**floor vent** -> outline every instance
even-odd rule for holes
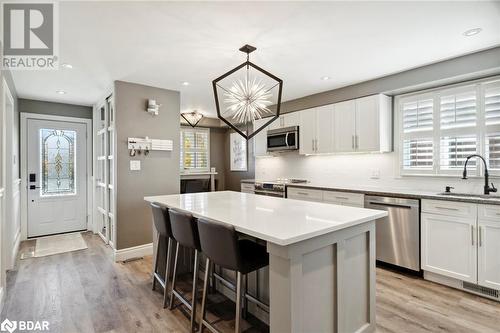
[[[494,289],[481,286],[471,283],[467,282],[463,282],[463,288],[470,291],[481,294],[482,295],[494,298],[499,299],[500,293],[500,291]]]

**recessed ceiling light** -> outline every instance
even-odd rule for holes
[[[66,93],[66,91],[62,90],[58,90],[55,92],[61,95],[67,94]]]
[[[332,78],[328,76],[324,76],[320,78],[322,79],[321,80],[325,81],[330,79]]]
[[[72,69],[73,67],[71,64],[67,63],[63,63],[61,66],[68,69]]]
[[[480,33],[482,30],[482,28],[474,28],[472,29],[466,30],[463,34],[463,35],[468,37],[473,36]]]
[[[184,86],[186,86],[190,85],[190,83],[186,81],[182,82],[183,87]]]

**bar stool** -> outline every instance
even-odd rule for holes
[[[190,324],[191,328],[191,332],[195,332],[196,300],[197,282],[198,278],[199,260],[199,253],[201,249],[198,232],[196,221],[191,214],[183,213],[170,209],[169,212],[173,237],[177,242],[175,253],[174,265],[169,309],[173,309],[174,301],[174,297],[180,300],[191,312],[191,320]],[[191,303],[175,289],[179,251],[180,244],[181,246],[195,250],[193,273],[193,279]]]
[[[207,256],[202,300],[201,311],[200,330],[202,333],[204,326],[213,332],[218,332],[212,325],[205,320],[206,300],[211,263],[213,263],[223,268],[236,271],[237,275],[236,284],[236,307],[235,332],[239,333],[241,330],[241,310],[242,288],[242,278],[251,272],[257,271],[269,264],[269,257],[265,246],[256,243],[248,239],[239,240],[236,232],[233,226],[217,222],[214,222],[203,219],[198,219],[198,228],[202,252]],[[253,301],[254,297],[247,297],[246,291],[242,297]]]
[[[174,240],[172,238],[172,233],[169,214],[167,208],[161,206],[157,203],[151,203],[152,212],[154,225],[158,235],[157,238],[157,242],[156,251],[154,255],[153,284],[152,288],[155,290],[156,281],[160,284],[164,290],[163,301],[163,307],[167,308],[167,297],[168,293],[167,289],[170,272],[172,248]],[[165,279],[161,278],[157,271],[158,267],[158,253],[160,246],[160,240],[164,243],[168,241],[166,257]]]

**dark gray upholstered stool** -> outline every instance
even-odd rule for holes
[[[167,208],[161,206],[157,203],[151,203],[152,212],[154,225],[157,232],[157,243],[156,250],[154,254],[153,284],[152,288],[154,291],[157,281],[161,285],[164,290],[163,307],[166,308],[167,306],[168,284],[170,273],[172,250],[173,243],[175,242],[172,237],[172,233],[169,214]],[[160,248],[160,242],[167,245],[165,276],[163,280],[158,273],[158,252]]]
[[[169,212],[173,237],[177,242],[174,265],[170,301],[170,309],[172,309],[174,305],[174,297],[180,300],[191,312],[191,333],[196,331],[195,323],[196,309],[196,296],[198,276],[199,266],[199,256],[201,249],[196,221],[191,214],[183,213],[170,209]],[[175,289],[179,249],[180,244],[181,246],[195,250],[193,273],[192,295],[191,302],[190,302]]]
[[[236,282],[236,307],[235,332],[241,332],[241,305],[242,297],[255,301],[254,297],[247,297],[246,291],[242,294],[242,278],[249,273],[259,270],[269,264],[269,257],[265,246],[256,243],[248,239],[238,240],[238,236],[233,226],[226,224],[210,221],[203,219],[198,219],[198,228],[202,252],[207,256],[202,302],[200,326],[201,333],[206,326],[211,332],[218,332],[212,325],[205,320],[207,290],[211,264],[213,263],[223,268],[236,271],[237,275]]]

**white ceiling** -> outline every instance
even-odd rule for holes
[[[197,109],[208,115],[215,116],[211,80],[244,61],[244,55],[237,49],[248,42],[258,48],[250,60],[284,79],[283,98],[288,100],[386,75],[494,46],[500,45],[500,2],[247,2],[143,2],[60,2],[60,61],[72,64],[74,69],[60,69],[56,71],[14,71],[13,76],[19,97],[87,105],[95,103],[111,85],[114,80],[123,80],[181,91],[181,111]],[[463,31],[480,26],[484,31],[472,37],[462,36]],[[67,95],[57,95],[56,90],[67,90]],[[324,76],[331,76],[329,81],[320,80]],[[191,82],[189,86],[182,86],[183,81]]]

